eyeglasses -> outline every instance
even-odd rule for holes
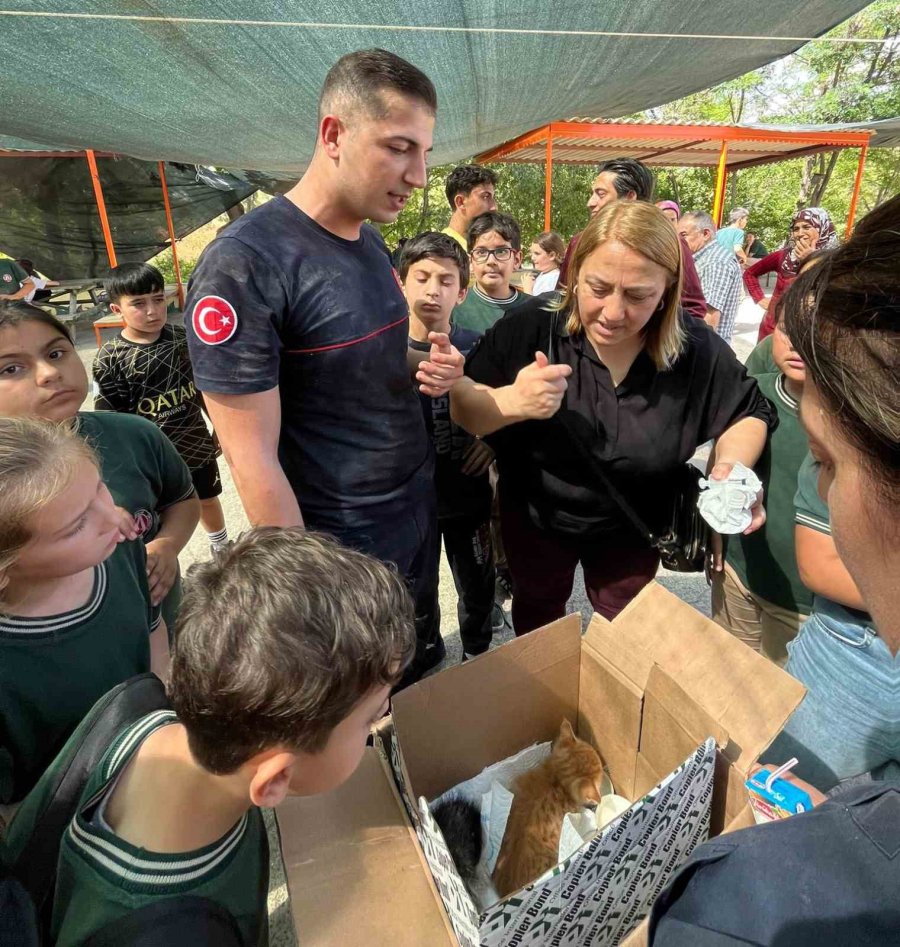
[[[512,247],[486,248],[481,247],[471,251],[471,257],[474,262],[481,263],[485,263],[491,255],[499,262],[505,262],[510,259],[514,251]]]

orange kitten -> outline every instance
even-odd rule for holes
[[[517,777],[511,787],[514,798],[492,880],[501,898],[534,881],[558,862],[558,849],[564,814],[587,807],[596,809],[602,798],[603,762],[591,745],[576,737],[568,720],[563,720],[559,734],[553,744],[550,756],[540,765]]]

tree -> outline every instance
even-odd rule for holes
[[[829,36],[843,38],[879,37],[883,41],[870,44],[839,44],[811,43],[795,55],[796,66],[806,71],[806,78],[799,72],[799,109],[792,106],[789,114],[792,118],[818,123],[863,122],[900,115],[900,4],[881,2],[873,4],[831,32]],[[838,153],[814,155],[806,159],[797,203],[799,207],[821,205],[838,162]]]
[[[640,117],[670,121],[751,121],[790,125],[873,121],[900,115],[900,3],[879,0],[827,34],[833,38],[878,38],[879,42],[843,44],[812,42],[781,62],[644,113]],[[847,218],[858,153],[834,151],[742,171],[729,177],[728,206],[748,205],[752,210],[751,227],[771,243],[782,242],[790,216],[800,207],[826,205],[839,228]],[[870,209],[897,191],[900,157],[895,150],[870,152],[860,204],[862,209]],[[672,169],[660,173],[660,192],[690,207],[699,198],[708,202],[711,189],[704,199],[690,183],[698,176],[694,170]],[[692,199],[684,200],[685,189]]]
[[[878,0],[827,35],[839,38],[878,38],[879,42],[838,44],[814,41],[777,63],[632,117],[671,122],[711,121],[728,123],[755,122],[790,125],[872,121],[900,115],[900,3]],[[730,176],[726,206],[747,206],[751,211],[750,228],[768,244],[776,247],[786,239],[790,219],[799,206],[826,206],[840,232],[846,223],[858,156],[857,151],[830,152],[743,170]],[[527,248],[544,227],[544,165],[495,165],[499,178],[497,192],[499,207],[518,219],[522,228],[523,246]],[[587,222],[586,204],[595,172],[592,167],[555,164],[553,173],[552,228],[567,239]],[[390,246],[401,237],[446,226],[451,214],[443,193],[443,183],[452,166],[431,169],[426,191],[416,193],[395,223],[382,229]],[[676,200],[685,209],[711,209],[715,173],[709,168],[661,168],[657,174],[657,197]],[[860,213],[871,209],[898,191],[900,184],[900,149],[870,150],[860,201]]]

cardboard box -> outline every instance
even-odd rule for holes
[[[340,788],[321,796],[288,798],[276,811],[293,918],[299,942],[304,947],[333,947],[365,944],[370,947],[455,947],[456,941],[384,759],[377,749],[368,747],[355,774]]]
[[[754,823],[743,786],[747,772],[803,697],[803,686],[654,582],[611,623],[595,615],[582,637],[580,615],[569,616],[461,666],[428,678],[394,697],[392,718],[377,730],[384,753],[392,753],[392,770],[407,810],[400,802],[384,761],[371,749],[348,784],[325,797],[290,800],[277,810],[295,921],[302,944],[432,945],[527,944],[559,943],[569,945],[614,943],[595,927],[586,895],[603,853],[594,851],[586,865],[582,849],[543,893],[528,888],[516,907],[477,915],[431,820],[418,810],[417,798],[431,799],[532,743],[553,739],[564,715],[601,751],[618,793],[637,800],[690,757],[695,791],[705,778],[713,786],[706,813],[685,820],[691,837],[679,840],[679,858],[694,845],[698,827],[709,834]],[[631,854],[631,863],[645,859],[635,884],[660,883],[657,853],[650,846]],[[701,746],[711,736],[716,743],[715,764],[706,768]]]
[[[617,943],[640,921],[673,872],[706,836],[747,820],[746,774],[802,698],[803,686],[657,584],[653,582],[611,623],[595,615],[582,637],[580,615],[567,617],[470,662],[427,679],[395,696],[392,707],[391,765],[457,938],[464,947],[498,947],[550,943],[597,946]],[[564,716],[600,751],[618,794],[644,802],[641,812],[623,818],[561,865],[553,877],[521,891],[480,913],[472,903],[426,805],[443,793],[534,743],[553,739]],[[676,770],[665,790],[653,791]]]

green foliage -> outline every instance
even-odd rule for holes
[[[174,284],[176,281],[172,256],[171,249],[167,248],[149,262],[154,266],[159,269],[163,276],[166,284]],[[179,259],[180,270],[182,281],[186,284],[198,261],[194,259],[186,260]]]
[[[543,165],[494,165],[498,175],[497,200],[500,209],[515,216],[521,227],[523,247],[527,248],[544,229],[544,210],[545,182]],[[400,238],[413,236],[426,230],[440,230],[447,226],[450,218],[450,209],[444,193],[444,182],[453,165],[430,168],[427,189],[427,200],[424,191],[416,191],[395,222],[380,228],[389,247],[395,247]],[[594,173],[592,168],[560,164],[553,170],[552,227],[567,238],[584,226],[588,217],[586,206]]]
[[[879,0],[828,34],[833,37],[879,37],[887,43],[837,44],[814,42],[781,61],[635,117],[675,122],[759,122],[791,125],[870,121],[900,115],[900,3]],[[845,229],[859,152],[847,149],[833,161],[829,153],[747,169],[731,175],[726,197],[726,207],[745,206],[751,210],[750,228],[772,249],[784,243],[791,217],[799,207],[820,204],[828,209],[840,234]],[[544,229],[544,165],[495,165],[499,178],[497,190],[498,205],[521,223],[524,248]],[[553,172],[552,228],[567,239],[588,220],[586,205],[595,171],[590,167],[556,164]],[[396,222],[382,229],[388,244],[393,247],[401,237],[447,226],[450,214],[442,185],[452,166],[431,168],[427,193],[417,191]],[[684,210],[711,210],[715,172],[708,168],[663,168],[657,170],[657,198],[677,200]],[[858,214],[864,213],[900,190],[900,148],[870,151]]]

